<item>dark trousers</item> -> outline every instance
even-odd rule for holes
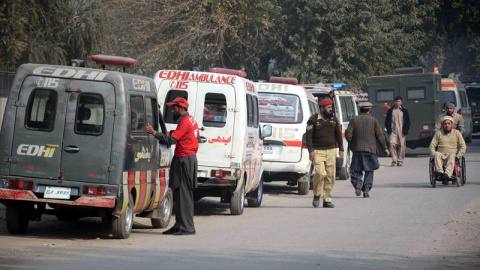
[[[181,226],[190,231],[195,229],[194,224],[194,206],[193,191],[197,184],[197,168],[198,168],[196,156],[192,155],[193,156],[181,157],[175,157],[172,159],[170,175],[171,180],[170,185],[173,189],[174,202],[176,221],[175,226]]]
[[[367,192],[373,188],[374,170],[378,169],[379,165],[378,160],[376,155],[359,155],[354,153],[352,159],[350,170],[351,178],[351,182],[354,187],[356,187],[357,183],[362,182],[362,178],[364,175],[362,190],[363,192]],[[365,173],[363,176],[363,171]]]

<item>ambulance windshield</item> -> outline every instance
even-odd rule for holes
[[[271,123],[298,123],[302,122],[303,118],[303,113],[301,109],[299,97],[295,95],[281,94],[263,93],[259,93],[259,98],[258,102],[259,106],[259,116],[260,122]]]

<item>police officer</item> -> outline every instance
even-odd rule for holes
[[[174,156],[172,160],[170,172],[170,187],[174,190],[173,194],[175,203],[176,222],[173,227],[162,234],[187,235],[195,235],[195,229],[193,220],[194,214],[194,209],[193,190],[197,185],[197,169],[198,167],[196,155],[198,150],[198,142],[199,132],[197,123],[193,116],[189,115],[188,111],[188,104],[187,100],[181,97],[177,97],[174,101],[165,104],[172,107],[172,112],[174,120],[178,123],[177,128],[169,135],[155,131],[151,125],[147,124],[147,132],[155,136],[161,144],[169,145],[176,144]]]
[[[333,114],[332,99],[328,98],[324,98],[319,102],[320,108],[320,113],[312,115],[307,122],[306,141],[311,160],[315,168],[315,173],[313,181],[313,188],[314,196],[312,204],[315,207],[319,207],[319,200],[323,189],[324,194],[323,205],[324,208],[334,208],[332,202],[332,191],[334,186],[336,174],[336,144],[338,145],[340,158],[343,158],[344,151],[343,146],[342,135],[340,131],[338,119]]]
[[[360,196],[363,190],[363,197],[369,198],[369,192],[372,188],[374,171],[379,168],[379,163],[377,157],[377,140],[380,144],[388,157],[390,153],[386,145],[382,130],[378,122],[374,117],[369,114],[372,106],[371,102],[363,102],[359,104],[360,110],[360,115],[356,116],[350,120],[348,127],[345,132],[345,137],[349,144],[349,148],[353,153],[353,155],[350,169],[351,177],[351,182],[355,189],[355,195]],[[364,181],[362,181],[363,172],[365,172]]]

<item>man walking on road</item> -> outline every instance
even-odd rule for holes
[[[363,190],[363,197],[369,198],[369,191],[372,189],[373,183],[374,170],[379,169],[379,163],[377,157],[377,141],[380,143],[387,156],[390,154],[385,142],[382,130],[378,122],[374,117],[369,114],[372,106],[371,102],[363,102],[359,104],[361,114],[351,119],[345,133],[346,140],[350,143],[348,147],[353,153],[350,170],[351,178],[351,182],[355,189],[355,195],[360,196]],[[364,181],[362,181],[363,171],[365,172]]]
[[[170,187],[174,190],[173,194],[175,203],[176,223],[173,227],[162,234],[187,235],[192,235],[196,234],[193,220],[194,214],[194,209],[193,190],[197,185],[197,171],[198,167],[196,155],[198,150],[198,140],[199,134],[198,125],[195,119],[187,112],[188,106],[187,100],[181,97],[177,97],[174,101],[165,104],[172,107],[172,113],[174,118],[178,124],[176,130],[172,132],[170,136],[159,132],[155,131],[151,125],[147,124],[147,132],[155,136],[161,144],[169,145],[176,144],[174,156],[172,160],[170,171]]]
[[[392,161],[391,166],[403,166],[405,156],[406,140],[406,136],[408,133],[410,125],[410,121],[409,114],[406,108],[402,107],[402,99],[399,95],[395,99],[395,106],[394,106],[388,110],[387,115],[385,119],[385,125],[387,132],[390,136],[389,140],[390,144],[390,151],[392,155]]]
[[[312,115],[307,122],[306,141],[310,155],[310,159],[313,163],[315,168],[315,173],[313,181],[313,187],[314,197],[312,203],[314,207],[319,207],[319,203],[322,191],[322,187],[324,193],[323,208],[334,208],[332,202],[332,191],[334,186],[336,174],[336,144],[338,144],[340,158],[343,158],[344,149],[343,148],[342,135],[340,131],[338,119],[333,115],[332,108],[333,101],[329,98],[324,98],[319,102],[320,108],[320,113]]]

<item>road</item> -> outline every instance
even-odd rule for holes
[[[132,235],[126,240],[112,239],[107,225],[102,224],[100,219],[91,218],[83,219],[76,223],[58,222],[53,216],[42,216],[42,222],[31,222],[26,235],[12,236],[6,231],[4,207],[0,207],[0,269],[233,269],[451,269],[480,269],[480,135],[467,148],[467,184],[459,188],[454,185],[431,187],[429,183],[427,156],[408,156],[403,167],[389,167],[389,158],[380,158],[381,167],[375,174],[375,183],[369,199],[355,196],[354,190],[349,181],[337,181],[334,191],[334,209],[313,208],[311,204],[313,194],[302,196],[296,195],[296,189],[286,186],[285,182],[266,183],[264,200],[261,208],[246,208],[242,216],[230,216],[228,205],[222,204],[215,198],[201,199],[195,206],[195,220],[197,232],[196,236],[162,236],[163,229],[151,229],[148,219],[136,218]]]

